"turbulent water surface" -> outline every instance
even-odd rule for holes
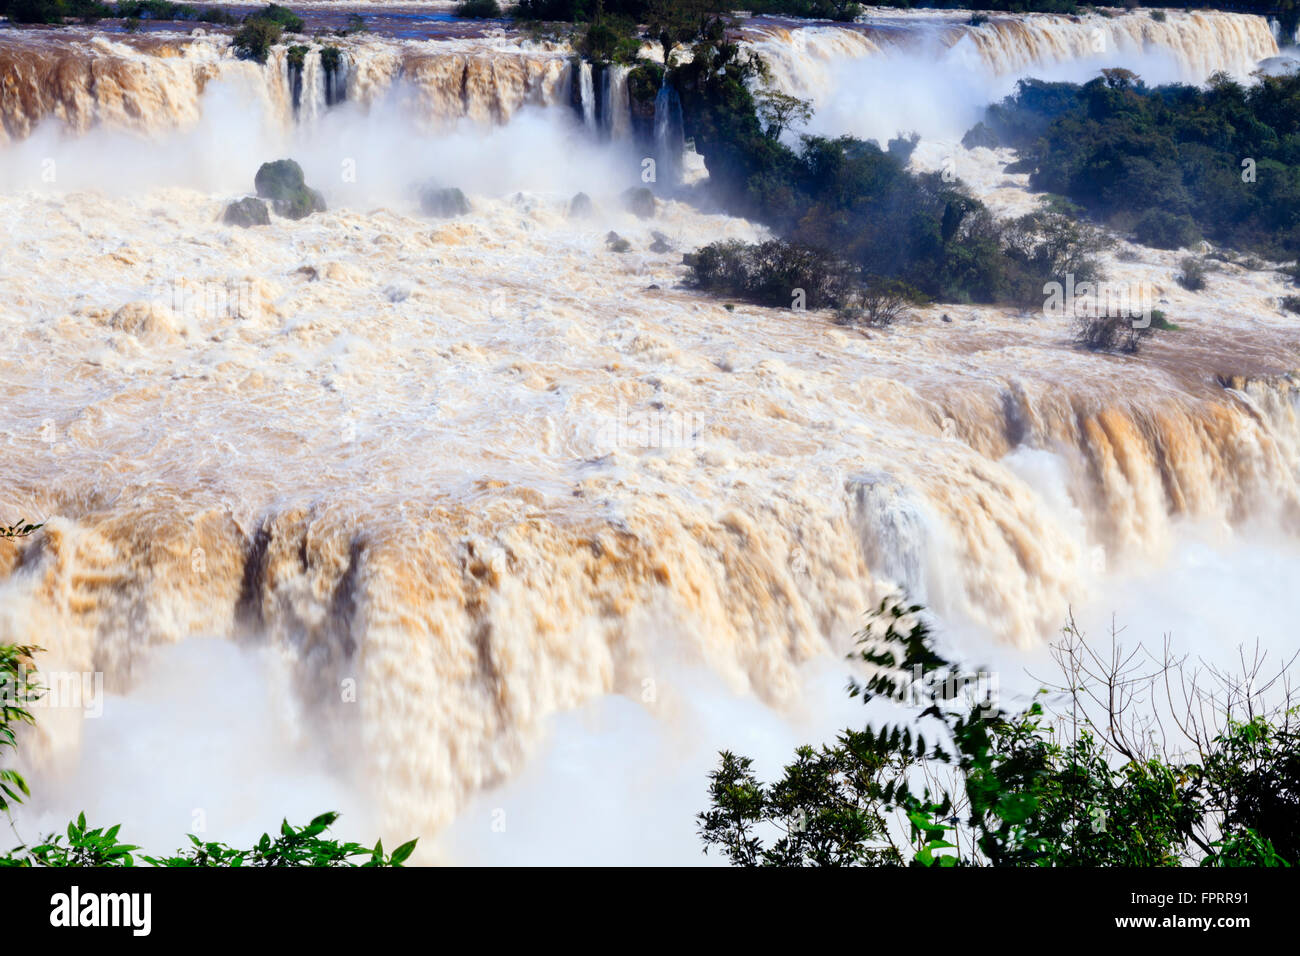
[[[649,221],[624,211],[618,195],[641,182],[643,158],[620,73],[592,83],[562,45],[445,19],[444,10],[391,6],[376,33],[337,40],[343,64],[329,76],[314,45],[297,76],[279,47],[265,66],[233,59],[226,33],[70,29],[0,32],[0,222],[8,239],[0,266],[1,520],[44,519],[39,535],[0,545],[0,640],[41,644],[47,669],[105,674],[103,717],[50,709],[24,742],[36,797],[19,821],[35,831],[83,808],[133,823],[135,841],[170,847],[201,818],[212,835],[237,840],[288,816],[341,807],[357,834],[425,835],[426,858],[467,862],[622,858],[694,860],[690,815],[702,806],[711,750],[724,745],[773,757],[849,718],[838,661],[866,609],[900,585],[935,609],[951,643],[1014,674],[1041,655],[1072,605],[1096,626],[1119,614],[1144,638],[1170,631],[1196,650],[1257,638],[1282,645],[1297,602],[1277,578],[1300,564],[1300,431],[1296,417],[1300,337],[1277,305],[1284,288],[1274,272],[1225,265],[1202,295],[1175,283],[1178,255],[1121,245],[1108,264],[1113,281],[1145,285],[1182,332],[1156,336],[1138,357],[1079,353],[1063,324],[1016,311],[957,306],[924,308],[889,333],[842,330],[821,314],[730,305],[680,289],[682,252],[719,238],[760,238],[762,229],[661,196]],[[1082,79],[1122,64],[1155,81],[1201,82],[1217,70],[1244,76],[1280,50],[1265,20],[1222,13],[1171,13],[1163,24],[1141,12],[1112,18],[1000,17],[971,28],[963,15],[879,13],[849,27],[752,20],[742,30],[781,88],[815,101],[814,130],[877,137],[919,131],[918,166],[946,163],[1002,214],[1032,207],[1023,177],[1002,172],[1011,153],[960,149],[960,134],[1022,75]],[[245,231],[220,221],[262,162],[291,154],[328,199],[330,212]],[[464,189],[473,209],[456,220],[423,217],[411,185],[425,180]],[[566,214],[579,189],[595,200],[591,220]],[[336,7],[306,7],[308,17],[345,19]],[[612,229],[632,244],[620,255],[605,242]]]

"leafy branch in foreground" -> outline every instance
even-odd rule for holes
[[[372,849],[356,843],[341,843],[322,836],[338,817],[338,813],[328,812],[315,817],[308,826],[297,829],[284,820],[278,836],[263,835],[252,849],[237,849],[218,842],[206,843],[190,834],[192,846],[167,857],[155,857],[138,853],[140,846],[122,843],[117,838],[120,827],[88,829],[84,813],[68,825],[66,834],[50,834],[38,845],[18,848],[0,857],[0,866],[35,867],[89,867],[134,866],[139,861],[157,867],[401,867],[414,851],[417,840],[411,840],[386,855],[380,840]]]
[[[873,614],[854,654],[867,678],[849,685],[850,696],[893,701],[912,713],[902,724],[843,731],[832,745],[800,748],[777,782],[760,782],[749,758],[725,751],[710,778],[710,808],[697,816],[705,852],[715,848],[736,866],[938,865],[1161,866],[1289,866],[1300,858],[1300,709],[1293,706],[1284,668],[1271,680],[1259,680],[1264,659],[1257,653],[1239,677],[1211,670],[1211,686],[1168,652],[1144,664],[1141,648],[1125,653],[1114,637],[1108,654],[1088,645],[1071,620],[1052,653],[1065,679],[1014,714],[997,707],[979,675],[963,673],[937,652],[921,607],[886,600]],[[1161,714],[1182,737],[1184,754],[1165,753],[1177,740],[1162,736]],[[1282,704],[1264,707],[1269,691],[1282,693]],[[1043,701],[1060,703],[1050,714]]]
[[[39,698],[41,692],[30,667],[32,658],[39,648],[30,646],[0,645],[0,754],[6,749],[16,750],[15,725],[25,723],[30,724],[35,721],[27,705]],[[12,804],[20,803],[24,795],[31,795],[26,781],[15,769],[0,766],[0,812],[8,813]]]
[[[25,537],[33,533],[43,527],[43,523],[34,524],[21,520],[13,525],[5,526],[0,526],[0,538],[16,538]]]

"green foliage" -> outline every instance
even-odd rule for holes
[[[1077,282],[1100,277],[1096,256],[1107,242],[1098,230],[1077,221],[1078,212],[1055,203],[1010,223],[1000,223],[962,185],[938,173],[915,175],[906,168],[917,138],[899,135],[882,150],[878,144],[850,138],[804,137],[796,149],[781,140],[789,124],[808,116],[806,103],[763,91],[765,67],[731,39],[721,19],[707,21],[693,44],[691,60],[669,73],[682,101],[685,133],[707,159],[711,190],[731,213],[764,222],[795,247],[816,250],[829,259],[848,263],[863,279],[894,280],[938,301],[1041,303],[1044,285],[1074,272]],[[752,297],[753,281],[720,284],[697,274],[700,286],[764,302],[777,296]]]
[[[1109,70],[1085,85],[1022,80],[1013,96],[987,110],[984,122],[1002,144],[1018,148],[1033,187],[1069,196],[1093,215],[1123,231],[1132,230],[1142,242],[1164,249],[1192,246],[1203,235],[1217,243],[1277,258],[1293,258],[1300,249],[1300,75],[1261,77],[1247,88],[1218,73],[1204,90],[1184,85],[1149,89],[1128,71]]]
[[[0,539],[7,538],[16,538],[28,536],[43,527],[43,523],[34,524],[20,520],[19,522],[9,526],[0,525]]]
[[[1196,223],[1189,215],[1172,213],[1164,209],[1148,209],[1141,214],[1133,229],[1133,235],[1139,243],[1155,248],[1170,250],[1190,247],[1202,239],[1200,230]]]
[[[279,4],[271,3],[261,10],[250,14],[245,18],[245,22],[259,20],[277,24],[286,32],[301,33],[304,27],[304,21],[290,9]]]
[[[683,260],[688,267],[687,285],[722,296],[740,298],[766,306],[791,307],[797,290],[804,290],[803,305],[811,309],[834,308],[842,304],[857,279],[857,270],[849,264],[812,247],[777,239],[755,244],[732,240],[713,243],[685,256]]]
[[[1018,713],[1006,713],[984,692],[976,675],[963,674],[936,651],[922,608],[887,600],[874,612],[854,654],[869,676],[850,682],[849,693],[866,701],[884,697],[911,707],[910,723],[843,732],[830,746],[799,748],[779,779],[768,785],[755,776],[750,759],[725,751],[710,778],[710,808],[697,816],[705,853],[717,849],[733,864],[748,866],[854,865],[1175,866],[1197,861],[1209,866],[1287,866],[1300,857],[1300,737],[1295,728],[1297,710],[1240,721],[1227,718],[1222,731],[1184,762],[1140,752],[1128,743],[1123,707],[1113,704],[1131,685],[1123,672],[1114,668],[1101,677],[1100,698],[1111,702],[1100,725],[1077,713],[1087,682],[1073,662],[1092,654],[1072,626],[1065,633],[1073,638],[1060,657],[1075,717],[1050,719],[1040,698]]]
[[[841,22],[852,21],[863,13],[863,5],[853,0],[750,0],[744,5],[755,14],[779,15],[803,18],[826,19]]]
[[[579,34],[575,42],[575,47],[582,56],[595,62],[614,62],[630,64],[635,62],[640,48],[640,41],[637,35],[637,27],[634,21],[616,16],[602,16],[590,23],[586,29]]]
[[[124,0],[114,5],[112,15],[118,18],[132,20],[173,21],[193,21],[224,24],[234,24],[239,21],[221,7],[210,7],[200,8],[191,4],[170,2],[170,0]]]
[[[494,19],[502,17],[502,11],[496,0],[466,0],[454,7],[454,15],[461,18],[484,19]]]
[[[271,48],[280,40],[283,31],[280,25],[264,19],[251,19],[246,21],[233,37],[232,46],[239,57],[265,64]]]
[[[34,718],[28,707],[41,696],[42,691],[32,671],[32,660],[39,647],[21,645],[0,645],[0,757],[6,749],[16,750],[15,727],[20,724],[34,724]],[[26,781],[15,769],[0,766],[0,812],[8,813],[12,805],[21,802],[23,797],[30,794]]]
[[[50,834],[38,845],[19,847],[0,857],[0,867],[92,867],[135,866],[139,862],[161,867],[401,867],[414,851],[417,841],[411,840],[386,855],[380,840],[371,849],[356,843],[341,843],[325,837],[325,833],[338,817],[338,813],[328,812],[315,817],[306,827],[296,828],[284,821],[277,836],[264,834],[251,849],[236,849],[218,842],[206,842],[190,834],[191,846],[168,857],[156,857],[137,853],[139,846],[118,841],[119,827],[88,829],[84,813],[68,826],[65,834]]]
[[[1184,257],[1180,263],[1180,272],[1175,278],[1181,286],[1190,291],[1203,291],[1206,285],[1206,268],[1203,263],[1192,257]]]
[[[273,208],[279,215],[292,219],[301,219],[326,209],[324,198],[319,192],[306,186],[303,170],[295,160],[285,159],[262,164],[255,175],[255,186],[258,197],[271,200]]]
[[[98,0],[3,0],[0,4],[0,13],[8,17],[11,22],[21,24],[62,24],[65,19],[77,19],[83,22],[93,22],[113,15],[112,9]]]

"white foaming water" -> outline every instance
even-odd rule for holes
[[[563,56],[414,48],[368,40],[350,62],[348,104],[289,123],[280,75],[221,58],[216,41],[184,55],[212,74],[165,105],[149,59],[105,70],[93,105],[77,83],[22,115],[100,116],[102,126],[71,139],[43,126],[0,149],[10,188],[0,199],[0,221],[16,240],[0,270],[0,315],[11,334],[3,360],[5,519],[50,518],[36,540],[0,544],[0,638],[43,643],[49,668],[104,671],[113,697],[102,722],[50,720],[26,740],[42,826],[83,808],[145,830],[152,850],[178,846],[196,808],[208,810],[209,836],[233,841],[328,807],[344,810],[347,836],[425,837],[425,860],[694,859],[693,823],[716,747],[753,752],[770,774],[796,742],[822,738],[858,713],[842,694],[843,658],[862,613],[901,580],[924,592],[962,656],[1019,675],[1075,605],[1094,636],[1115,610],[1140,632],[1170,627],[1190,647],[1222,650],[1256,629],[1275,642],[1294,607],[1264,586],[1294,565],[1300,498],[1294,344],[1276,276],[1229,268],[1213,277],[1213,296],[1192,296],[1173,281],[1178,255],[1148,251],[1111,267],[1118,280],[1149,280],[1183,332],[1158,338],[1136,359],[1078,354],[1050,323],[1001,310],[953,306],[922,310],[886,335],[851,335],[820,316],[724,305],[678,289],[680,252],[713,240],[762,236],[754,225],[661,201],[649,223],[623,212],[616,197],[641,171],[627,147],[583,140],[565,96]],[[225,203],[249,190],[257,163],[286,154],[299,159],[332,208],[303,222],[237,231],[218,222]],[[472,214],[445,222],[419,217],[410,186],[428,180],[467,190]],[[1027,197],[987,151],[973,151],[977,187],[1009,208]],[[102,95],[114,75],[145,104],[147,146]],[[1182,582],[1215,608],[1261,605],[1256,622],[1193,609]],[[567,198],[581,188],[597,202],[593,220],[566,219]],[[233,287],[233,304],[158,293]],[[258,786],[232,788],[244,751]],[[125,804],[124,771],[151,782]],[[605,246],[611,227],[633,244],[623,256]],[[653,251],[651,229],[667,234],[674,250]],[[340,688],[356,680],[357,702],[340,705]],[[1277,540],[1253,531],[1252,520],[1272,521]]]

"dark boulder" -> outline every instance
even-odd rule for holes
[[[270,218],[266,203],[260,199],[250,196],[229,204],[224,211],[223,222],[229,225],[246,228],[254,226],[270,224]]]
[[[306,186],[303,171],[294,160],[279,160],[261,165],[255,177],[255,185],[258,196],[270,200],[276,213],[289,219],[302,219],[316,212],[326,211],[326,204],[321,193]]]
[[[645,219],[652,218],[655,213],[655,198],[653,192],[645,187],[627,189],[622,195],[623,202],[626,209],[638,217]]]
[[[426,187],[420,191],[420,208],[425,214],[441,218],[450,218],[467,214],[471,211],[469,202],[461,190],[453,187],[442,188]]]
[[[591,199],[585,192],[579,192],[570,201],[567,214],[569,219],[583,219],[591,217],[594,211],[594,207]]]

